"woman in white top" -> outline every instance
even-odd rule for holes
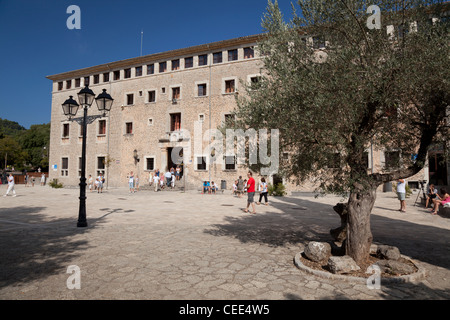
[[[129,191],[130,193],[135,192],[134,185],[134,176],[132,171],[128,177],[129,189]]]
[[[10,174],[7,180],[8,180],[8,188],[6,194],[3,196],[6,197],[11,191],[12,193],[14,198],[15,196],[16,198],[16,194],[14,186],[15,186],[14,178],[12,174]]]
[[[265,180],[265,178],[261,178],[261,181],[259,185],[260,195],[259,201],[257,202],[258,206],[261,202],[263,196],[265,199],[265,205],[268,205],[268,197],[267,199],[268,192],[268,188],[267,184]]]

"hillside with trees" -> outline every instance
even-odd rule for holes
[[[14,167],[15,170],[21,171],[25,170],[29,171],[33,171],[40,168],[44,171],[48,171],[48,159],[50,132],[50,123],[32,125],[30,129],[26,129],[18,123],[10,120],[0,118],[0,156],[2,169]]]

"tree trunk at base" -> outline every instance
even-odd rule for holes
[[[370,215],[376,199],[376,189],[365,190],[357,187],[356,190],[352,191],[349,198],[348,205],[347,236],[345,251],[346,249],[346,254],[353,258],[358,265],[363,263],[368,259],[370,252],[370,247],[372,243],[372,236],[370,224]]]

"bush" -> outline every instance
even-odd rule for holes
[[[63,184],[62,183],[58,183],[58,179],[54,179],[48,184],[53,188],[63,188]]]
[[[283,196],[287,194],[285,189],[286,189],[284,185],[282,183],[278,183],[278,184],[274,186],[271,184],[269,184],[268,188],[268,192],[270,196]]]

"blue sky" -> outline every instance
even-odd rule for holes
[[[261,20],[267,8],[267,0],[229,0],[225,1],[211,0],[176,0],[168,1],[140,0],[90,0],[0,0],[0,118],[16,121],[27,129],[33,124],[50,123],[51,103],[51,82],[46,76],[115,61],[139,56],[141,48],[141,29],[144,33],[142,51],[143,55],[181,48],[261,33]],[[71,15],[65,12],[70,5],[77,5],[81,12],[81,30],[69,30],[65,23]],[[291,0],[279,0],[279,5],[287,20],[291,17]]]

